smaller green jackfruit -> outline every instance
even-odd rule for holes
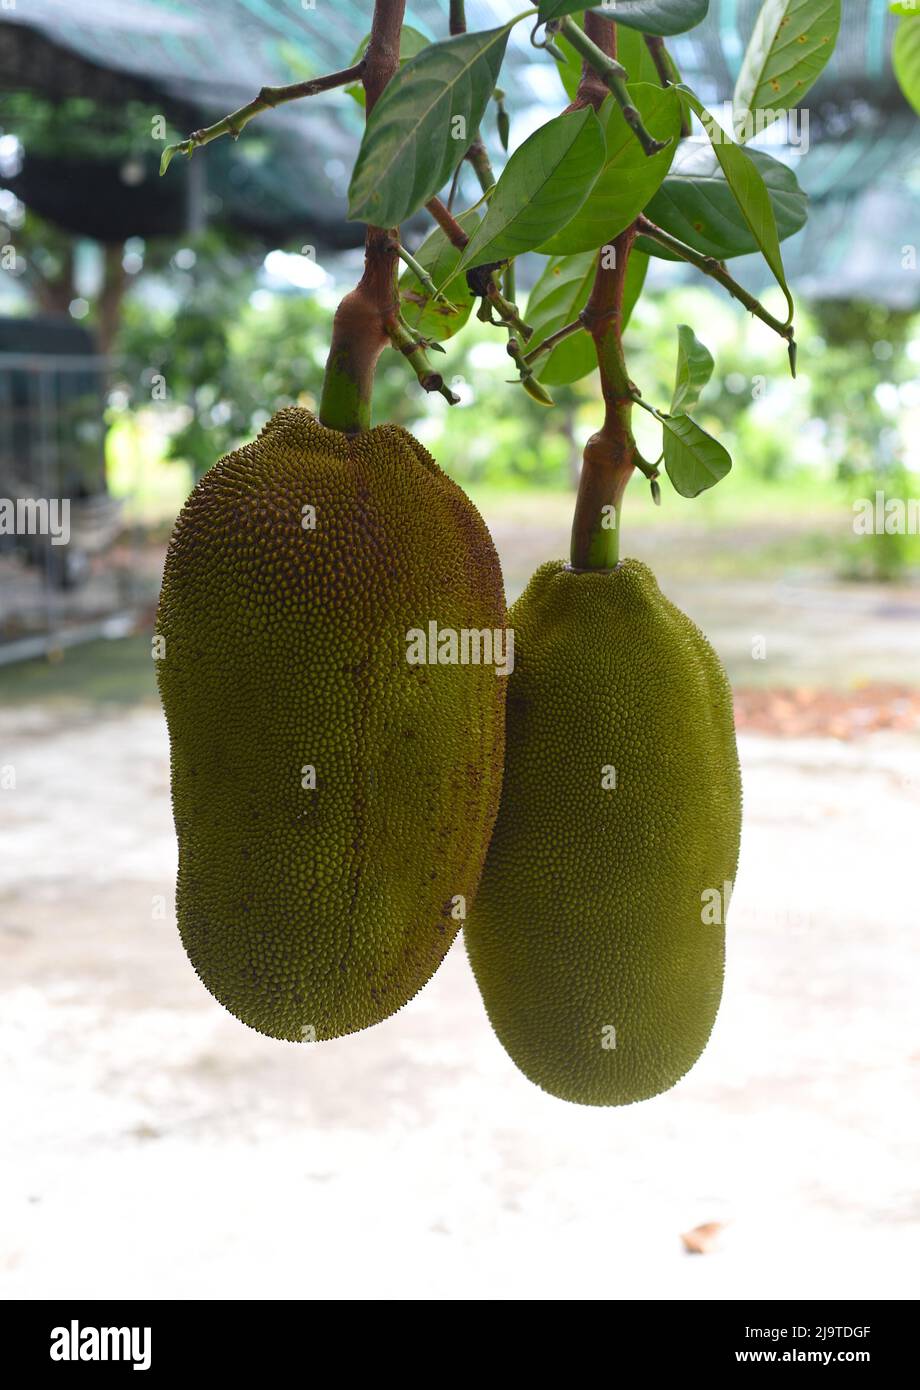
[[[515,634],[515,669],[509,680],[504,788],[480,889],[464,932],[469,957],[495,1032],[518,1067],[535,1083],[557,1097],[586,1105],[621,1105],[647,1098],[672,1087],[699,1057],[709,1037],[721,995],[724,954],[724,914],[737,862],[740,830],[740,782],[730,688],[717,656],[696,625],[662,595],[649,568],[629,559],[610,572],[574,572],[560,562],[543,565],[508,615]]]

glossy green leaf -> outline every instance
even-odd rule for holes
[[[714,366],[713,357],[705,346],[696,336],[691,327],[681,323],[678,327],[678,353],[675,382],[670,411],[672,415],[685,414],[696,405],[702,390],[710,379]]]
[[[647,216],[662,228],[702,253],[720,260],[753,253],[760,248],[742,213],[709,142],[682,140],[666,178],[646,208]],[[807,196],[799,187],[794,171],[762,151],[750,150],[746,152],[756,165],[767,188],[781,241],[797,232],[807,221]],[[679,259],[648,239],[640,238],[641,249],[666,259]]]
[[[910,17],[900,19],[896,28],[892,50],[892,64],[897,81],[906,99],[917,113],[920,114],[920,13],[916,12]]]
[[[707,15],[710,0],[617,0],[613,3],[596,4],[586,7],[583,0],[539,0],[539,17],[542,22],[560,18],[582,9],[587,8],[624,26],[646,33],[666,36],[682,33],[700,23]]]
[[[568,224],[589,195],[605,158],[605,143],[598,117],[590,106],[574,112],[558,116],[537,129],[511,156],[490,199],[487,213],[460,260],[461,270],[511,257],[529,250]]]
[[[715,484],[731,470],[731,459],[726,449],[687,414],[659,416],[663,429],[663,444],[665,468],[677,493],[689,498],[695,497]]]
[[[595,272],[597,253],[592,251],[571,256],[552,258],[531,291],[527,304],[526,318],[533,329],[533,336],[528,342],[528,351],[536,347],[552,334],[576,318],[587,302]],[[585,376],[597,366],[593,341],[584,329],[561,342],[534,366],[536,374],[541,381],[550,386],[569,384]],[[647,256],[634,250],[630,255],[624,288],[623,325],[625,329],[641,291],[648,264]]]
[[[666,148],[651,157],[646,156],[617,103],[609,97],[601,107],[600,118],[606,141],[605,162],[590,194],[582,207],[563,230],[547,240],[538,248],[545,254],[570,254],[595,249],[609,242],[628,226],[645,207],[669,169],[679,138],[681,113],[677,87],[663,88],[642,83],[630,85],[629,92],[647,127],[655,137],[670,142]]]
[[[490,31],[465,33],[428,47],[407,62],[392,78],[369,116],[351,181],[349,193],[349,218],[392,227],[413,213],[441,188],[463,157],[473,134],[478,128],[499,73],[511,24]]]
[[[428,339],[442,341],[449,339],[466,324],[475,301],[464,276],[455,277],[445,295],[458,312],[450,315],[444,305],[432,299],[412,271],[406,268],[399,283],[402,316],[409,325]],[[441,228],[437,227],[426,238],[415,253],[415,258],[427,272],[436,286],[440,286],[453,276],[462,254],[449,240]],[[472,209],[458,216],[457,220],[466,234],[472,236],[480,220],[476,210]]]
[[[403,25],[400,37],[400,62],[401,66],[429,45],[431,41],[418,30],[409,25]],[[343,89],[361,106],[365,106],[365,95],[363,85],[359,82]],[[348,66],[354,66],[364,57],[371,35],[366,34],[358,46]]]
[[[841,0],[765,0],[762,5],[736,81],[733,100],[733,119],[736,137],[742,143],[752,138],[786,111],[799,103],[825,67],[833,51],[841,21]]]
[[[769,193],[756,163],[742,147],[736,144],[707,111],[697,96],[684,84],[679,89],[703,125],[743,217],[770,269],[784,293],[788,309],[788,322],[792,321],[795,306],[785,278],[776,221]]]

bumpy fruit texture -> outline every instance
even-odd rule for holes
[[[405,1004],[432,976],[460,925],[457,897],[473,900],[498,803],[502,766],[505,680],[489,665],[412,665],[407,660],[407,632],[414,627],[504,628],[506,617],[499,563],[485,525],[470,501],[408,433],[388,424],[353,437],[323,428],[306,410],[284,409],[273,418],[255,442],[222,459],[197,485],[177,521],[166,563],[157,627],[166,644],[157,672],[171,740],[173,806],[179,846],[178,913],[182,941],[202,982],[231,1013],[262,1033],[296,1041],[334,1037],[375,1024]]]
[[[648,1098],[673,1086],[698,1058],[710,1034],[722,991],[725,927],[709,922],[735,873],[740,835],[740,782],[729,685],[715,652],[694,624],[662,595],[648,567],[629,559],[610,572],[573,573],[560,562],[543,565],[508,615],[515,632],[515,667],[508,690],[506,766],[502,801],[478,897],[464,931],[468,952],[491,1022],[511,1058],[532,1081],[557,1097],[588,1105],[620,1105]]]

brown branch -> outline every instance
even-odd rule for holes
[[[464,250],[468,242],[469,238],[452,214],[439,198],[435,197],[426,202],[425,207],[444,232],[453,246],[460,251]]]
[[[541,357],[554,350],[554,348],[571,336],[585,328],[585,324],[581,313],[579,317],[560,328],[543,340],[539,344],[524,355],[523,359],[526,364],[530,365]]]
[[[391,329],[398,315],[398,230],[367,226],[365,240],[365,270],[356,288],[343,298],[334,317],[332,341],[327,361],[319,418],[326,426],[352,433],[369,428],[374,374],[380,354],[391,340]],[[362,72],[367,118],[399,64],[400,38],[406,0],[375,0],[371,32]]]
[[[587,59],[583,59],[581,75],[575,97],[563,114],[591,105],[597,112],[608,94],[609,90],[603,79]],[[584,22],[585,34],[608,56],[615,59],[617,55],[616,30],[615,24],[590,10],[585,13]]]
[[[667,87],[673,82],[663,38],[659,35],[645,34],[643,36],[647,48],[651,56],[662,87]]]
[[[644,33],[643,37],[656,69],[662,87],[667,87],[680,80],[675,68],[665,45],[663,37]],[[692,134],[688,114],[682,105],[681,114],[681,138],[685,138]]]
[[[622,346],[622,314],[626,272],[630,250],[637,233],[635,223],[619,235],[610,247],[600,249],[593,287],[581,319],[593,339],[597,357],[605,412],[603,426],[586,443],[573,523],[571,561],[574,569],[611,568],[618,558],[618,528],[623,494],[635,466],[636,447],[630,424],[635,389],[628,377]],[[605,510],[611,508],[616,526],[603,525]]]
[[[624,492],[635,466],[636,448],[630,421],[635,390],[628,377],[622,344],[623,302],[629,254],[638,231],[635,223],[618,235],[612,244],[600,249],[592,288],[580,320],[593,339],[598,365],[605,412],[602,428],[589,439],[585,447],[573,522],[570,563],[574,569],[605,569],[617,564],[620,511]],[[588,12],[584,18],[593,20],[589,37],[611,59],[616,57],[616,30],[614,22]],[[578,93],[592,103],[598,92],[584,69]]]

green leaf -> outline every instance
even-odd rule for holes
[[[395,74],[370,113],[349,189],[349,218],[387,227],[394,226],[419,208],[442,187],[464,155],[471,138],[479,126],[501,66],[511,23],[490,31],[465,33],[426,47]]]
[[[186,142],[182,142],[167,145],[162,152],[159,167],[159,177],[164,176],[177,152],[184,146]]]
[[[690,139],[681,142],[665,180],[646,208],[648,218],[701,253],[721,260],[757,252],[758,244],[739,208],[714,151],[709,144]],[[807,221],[807,195],[800,189],[794,171],[762,151],[748,150],[748,157],[754,161],[767,187],[781,241],[798,231]],[[639,238],[642,249],[667,259],[679,259],[646,238]]]
[[[915,10],[911,17],[900,19],[896,28],[892,51],[892,62],[895,75],[902,92],[915,111],[920,115],[920,14]]]
[[[667,36],[684,32],[700,23],[707,16],[709,0],[616,0],[616,2],[590,6],[593,11],[624,26],[650,34]],[[539,0],[539,20],[544,22],[570,15],[585,7],[584,0]]]
[[[598,253],[591,251],[571,256],[551,258],[528,298],[526,316],[534,332],[527,345],[528,351],[536,347],[553,333],[575,319],[587,303],[595,273]],[[591,372],[597,365],[593,341],[584,329],[563,341],[535,364],[535,372],[540,381],[552,386],[570,384]],[[628,264],[624,289],[623,312],[623,329],[627,324],[642,288],[649,260],[643,253],[632,250]]]
[[[736,137],[742,144],[765,129],[784,112],[798,105],[826,65],[833,51],[841,21],[841,0],[765,0],[761,8],[736,81],[733,100],[733,120]]]
[[[411,270],[405,269],[399,283],[402,317],[409,325],[429,340],[442,341],[449,339],[466,324],[475,301],[464,276],[454,279],[446,296],[459,312],[450,315],[443,304],[431,300],[427,292]],[[415,253],[415,258],[428,273],[436,286],[440,286],[453,276],[462,254],[451,243],[442,229],[438,226],[426,238]],[[479,223],[479,218],[475,208],[458,215],[457,220],[464,231],[471,237]]]
[[[400,66],[427,47],[431,41],[419,31],[408,25],[403,25],[400,38]],[[349,86],[344,89],[360,106],[365,107],[365,96],[363,85],[359,82]],[[364,57],[371,34],[367,34],[360,42],[348,66],[354,66]]]
[[[731,470],[731,459],[726,449],[688,415],[664,415],[656,413],[662,425],[665,468],[676,491],[683,496],[691,498],[713,486]]]
[[[605,143],[598,117],[590,106],[555,118],[539,128],[512,154],[493,192],[486,215],[459,261],[461,270],[526,252],[569,223],[589,195],[605,157]]]
[[[670,411],[671,415],[685,414],[696,405],[702,390],[710,379],[714,366],[713,357],[705,346],[695,335],[691,327],[681,323],[678,327],[678,353],[675,384]]]
[[[629,92],[647,127],[656,138],[670,141],[667,148],[648,158],[626,122],[619,105],[611,98],[606,99],[601,109],[600,120],[605,135],[606,152],[602,169],[589,196],[582,207],[563,229],[539,246],[543,254],[571,254],[596,248],[611,241],[641,212],[662,181],[673,159],[680,131],[681,111],[677,88],[632,83]]]
[[[698,97],[684,84],[678,88],[702,123],[743,217],[768,265],[784,293],[788,308],[788,322],[792,323],[794,304],[785,277],[776,222],[768,191],[756,163],[742,147],[736,144],[707,111]]]

